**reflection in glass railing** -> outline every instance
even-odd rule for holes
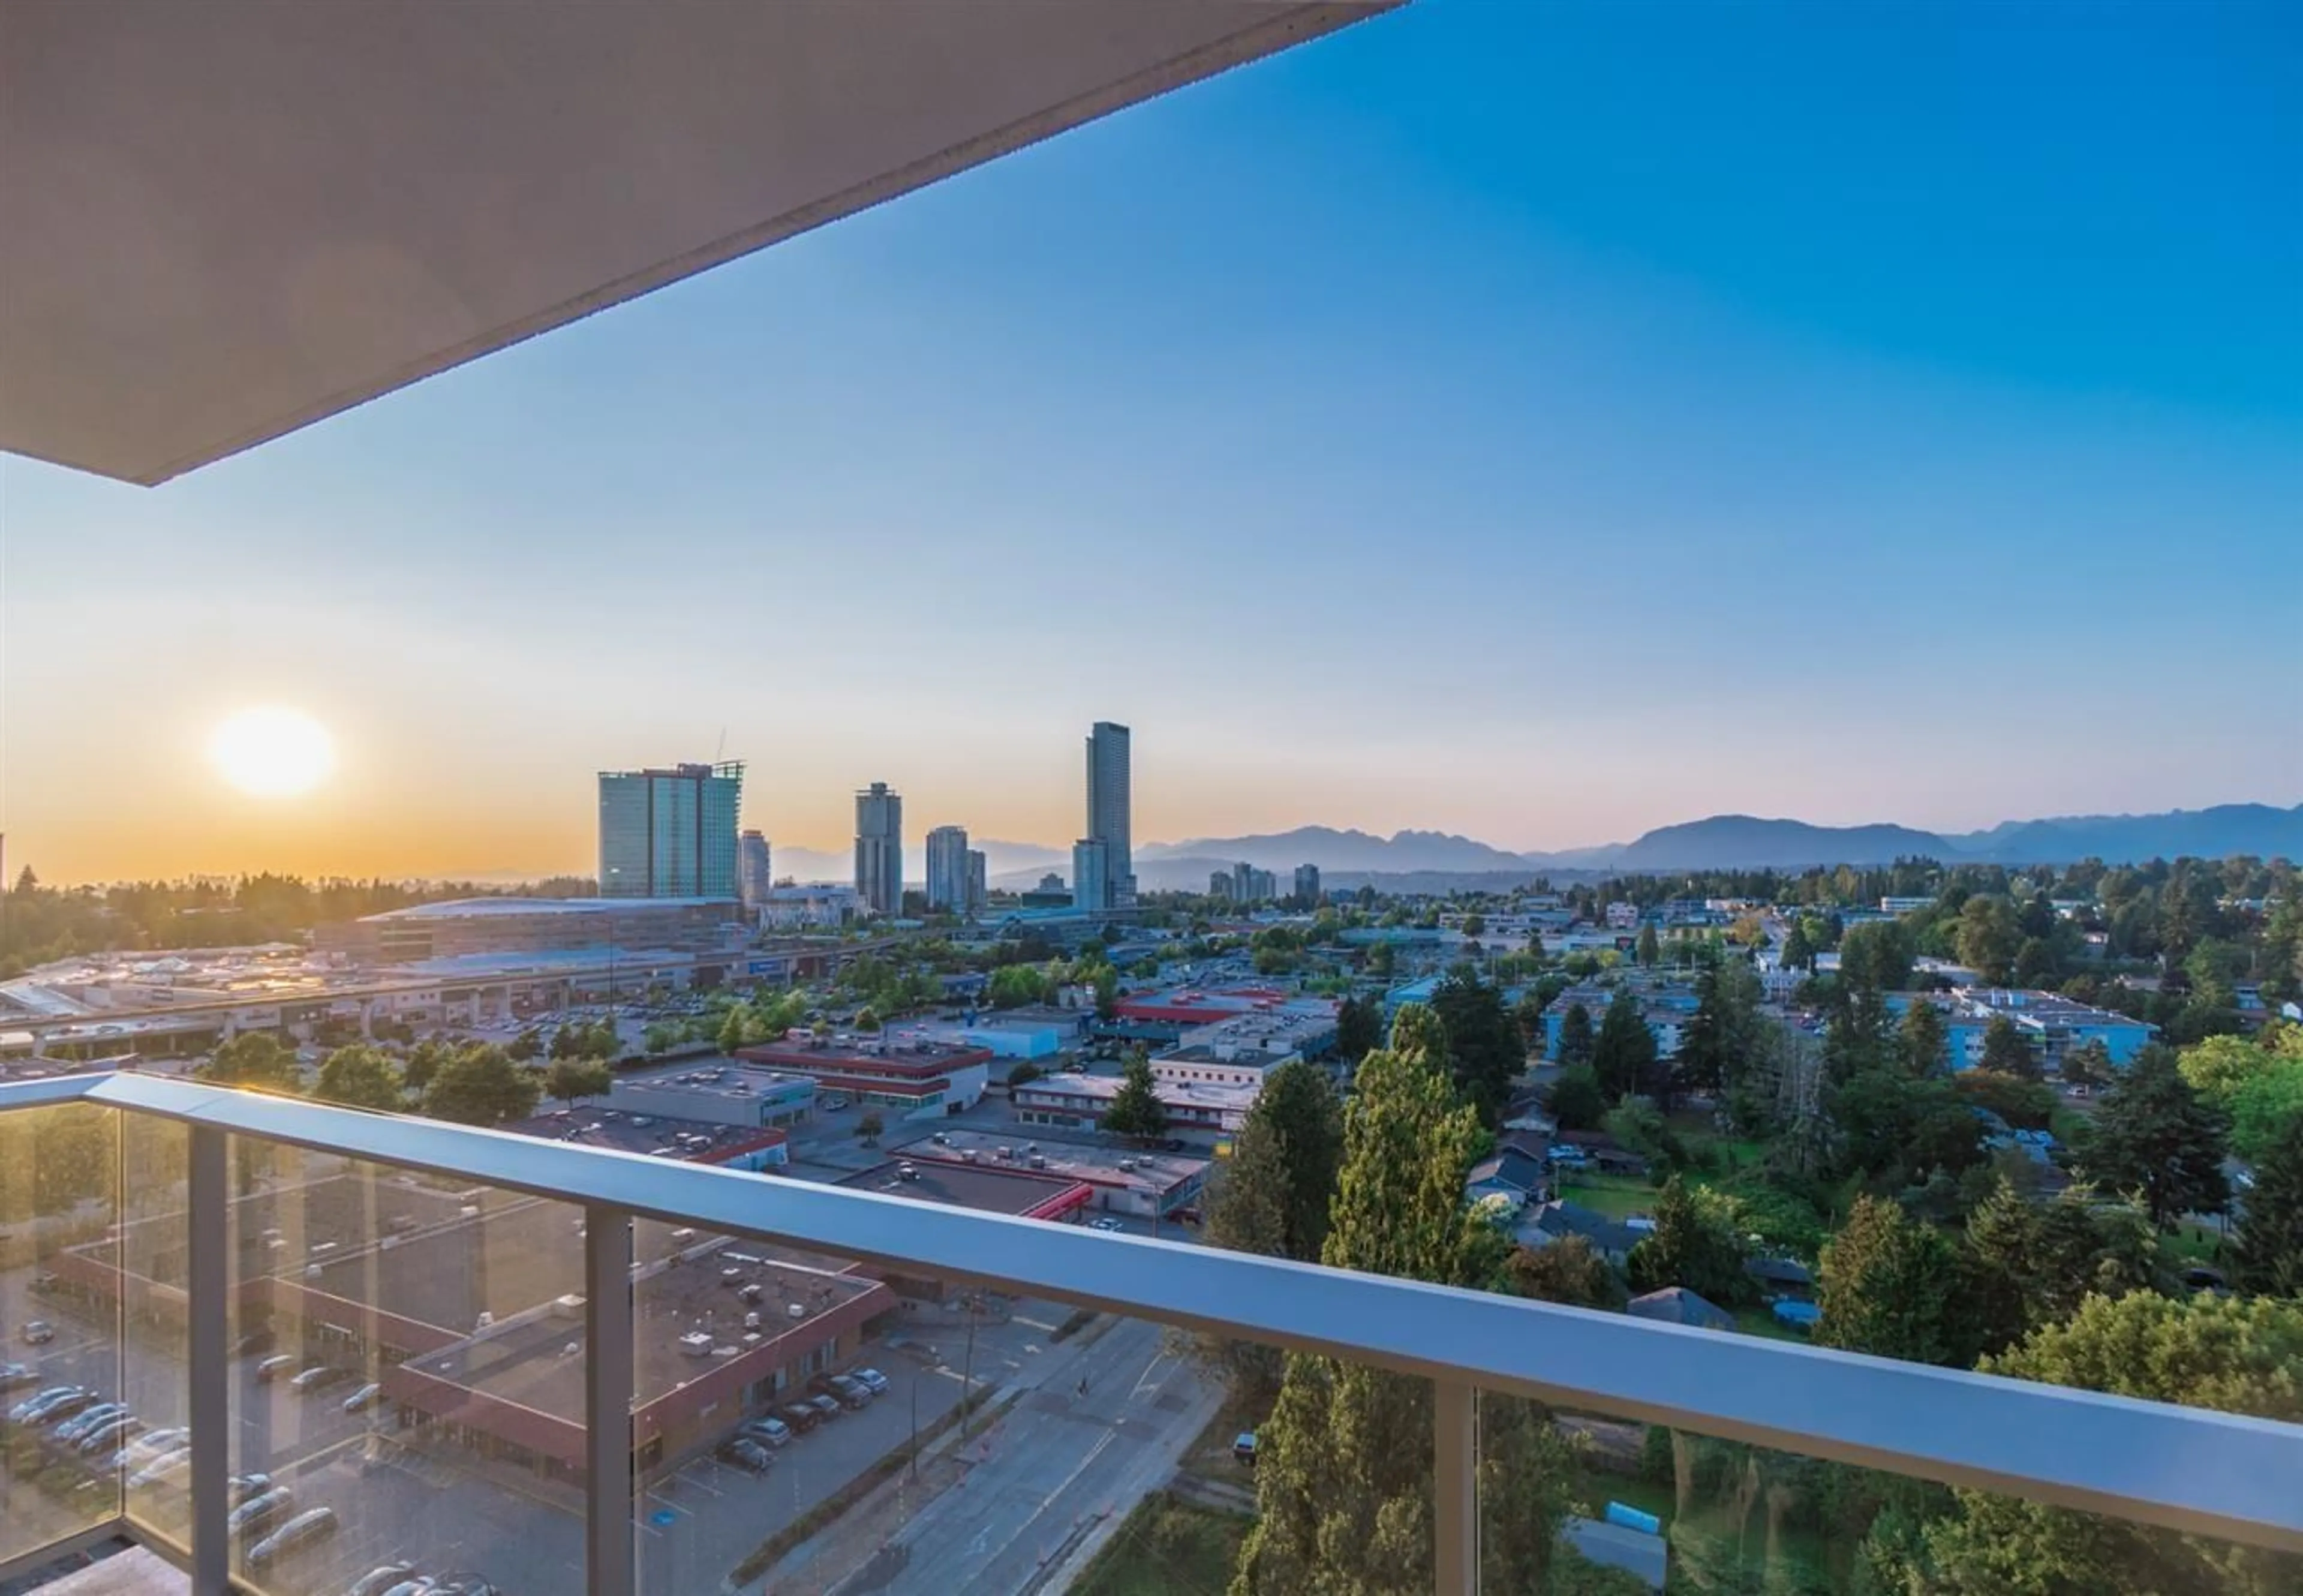
[[[493,1589],[544,1592],[583,1589],[585,1360],[581,1209],[482,1185],[236,1137],[231,1142],[231,1532],[234,1568],[247,1583],[291,1596],[331,1596],[387,1567],[474,1596]]]
[[[117,1277],[121,1116],[114,1110],[65,1103],[0,1116],[0,1323],[6,1334],[0,1354],[0,1560],[10,1559],[78,1533],[119,1515],[122,1472],[113,1460],[146,1426],[144,1394],[123,1386]]]

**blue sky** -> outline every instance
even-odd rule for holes
[[[1721,810],[1961,829],[2030,815],[2303,799],[2303,24],[2282,6],[1520,6],[1431,1],[1160,100],[148,492],[10,460],[4,465],[8,851],[55,879],[270,866],[395,873],[587,867],[595,767],[726,752],[753,762],[747,819],[790,845],[842,845],[854,786],[883,778],[907,793],[909,824],[1061,843],[1079,829],[1080,735],[1098,717],[1136,727],[1138,837],[1164,839],[1319,823],[1459,830],[1508,847],[1574,846]],[[339,774],[308,799],[262,806],[220,786],[198,753],[218,716],[258,701],[299,705],[335,730]]]

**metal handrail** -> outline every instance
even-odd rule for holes
[[[1908,1363],[1168,1242],[1101,1234],[868,1193],[149,1076],[83,1076],[74,1094],[0,1085],[0,1110],[72,1099],[330,1153],[438,1172],[519,1191],[815,1249],[902,1271],[988,1284],[1016,1293],[1573,1407],[2283,1550],[2303,1552],[2303,1426]]]

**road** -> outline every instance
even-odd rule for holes
[[[1117,1519],[1167,1479],[1179,1456],[1218,1409],[1221,1391],[1150,1322],[1116,1321],[1091,1345],[1050,1369],[1048,1381],[1026,1392],[980,1447],[984,1459],[956,1487],[922,1507],[895,1537],[888,1552],[839,1588],[842,1596],[942,1596],[956,1592],[1009,1596],[1035,1590],[1081,1538],[1106,1517]],[[1075,1381],[1088,1381],[1084,1397]]]

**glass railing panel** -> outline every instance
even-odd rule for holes
[[[124,1414],[117,1276],[121,1118],[115,1110],[76,1103],[0,1113],[0,1324],[6,1337],[0,1355],[0,1560],[12,1559],[117,1517],[121,1506],[121,1475],[101,1444]],[[95,1444],[81,1450],[83,1425]]]
[[[459,1179],[235,1137],[230,1146],[230,1337],[234,1572],[251,1586],[291,1596],[331,1596],[389,1566],[468,1592],[576,1592],[584,1589],[585,1330],[581,1208]]]
[[[189,1213],[187,1179],[190,1132],[182,1124],[131,1112],[122,1116],[122,1217],[117,1250],[122,1389],[135,1415],[111,1459],[122,1477],[125,1512],[138,1534],[189,1554],[188,1481],[190,1439],[187,1368]]]
[[[923,1273],[893,1273],[819,1253],[642,1222],[637,1239],[636,1385],[641,1490],[636,1530],[641,1591],[654,1596],[724,1590],[948,1596],[1223,1591],[1237,1565],[1256,1505],[1257,1474],[1237,1442],[1261,1422],[1286,1363],[1269,1349],[1227,1348],[1141,1319],[1084,1311]],[[1232,1399],[1234,1363],[1262,1372],[1260,1398]],[[1397,1395],[1428,1412],[1428,1382],[1405,1380]],[[1409,1489],[1428,1493],[1429,1457]]]
[[[2156,1596],[2273,1596],[2303,1591],[2303,1558],[2040,1505],[2007,1495],[1964,1490],[1584,1408],[1565,1409],[1483,1392],[1479,1404],[1480,1561],[1484,1592],[1567,1591],[1596,1596],[1657,1590],[1830,1596],[1847,1592],[2155,1592]]]

